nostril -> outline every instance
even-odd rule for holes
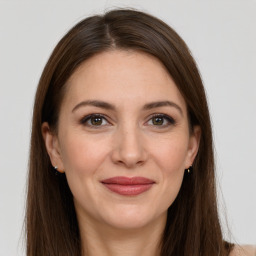
[[[144,161],[139,161],[138,160],[137,165],[143,165],[144,163]]]

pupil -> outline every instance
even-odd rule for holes
[[[100,117],[93,117],[91,121],[92,124],[95,125],[101,125],[102,123],[102,118]]]
[[[153,120],[153,124],[156,125],[162,125],[163,123],[163,118],[161,117],[154,117]]]

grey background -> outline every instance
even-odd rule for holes
[[[24,216],[26,187],[26,179],[33,99],[37,84],[43,68],[53,48],[68,29],[84,17],[115,7],[133,7],[146,11],[161,18],[174,28],[188,44],[198,64],[207,92],[213,124],[216,153],[218,181],[219,202],[222,220],[227,219],[230,227],[233,242],[256,244],[256,166],[255,162],[256,144],[256,17],[256,2],[249,0],[218,1],[214,0],[194,0],[186,1],[182,0],[156,1],[143,0],[133,1],[106,1],[102,0],[92,1],[77,1],[65,0],[39,1],[8,0],[0,2],[0,175],[0,256],[24,255],[22,229]],[[226,235],[228,229],[224,228]]]

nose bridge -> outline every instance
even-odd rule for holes
[[[115,140],[115,145],[113,151],[113,158],[115,162],[124,164],[128,167],[132,167],[136,165],[141,164],[146,160],[146,152],[143,144],[143,137],[139,127],[135,122],[126,122],[121,125],[118,128]]]

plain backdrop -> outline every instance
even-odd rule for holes
[[[39,78],[43,68],[51,52],[64,33],[79,21],[89,15],[96,14],[115,7],[131,7],[148,12],[162,19],[174,28],[185,40],[197,62],[203,78],[208,97],[213,124],[217,166],[219,200],[220,210],[222,220],[227,219],[232,236],[232,242],[256,244],[256,91],[256,2],[249,0],[220,0],[185,1],[177,0],[151,0],[123,1],[89,0],[79,1],[63,0],[39,1],[8,0],[0,2],[0,175],[0,256],[24,255],[22,231],[25,205],[26,183],[33,99]]]

